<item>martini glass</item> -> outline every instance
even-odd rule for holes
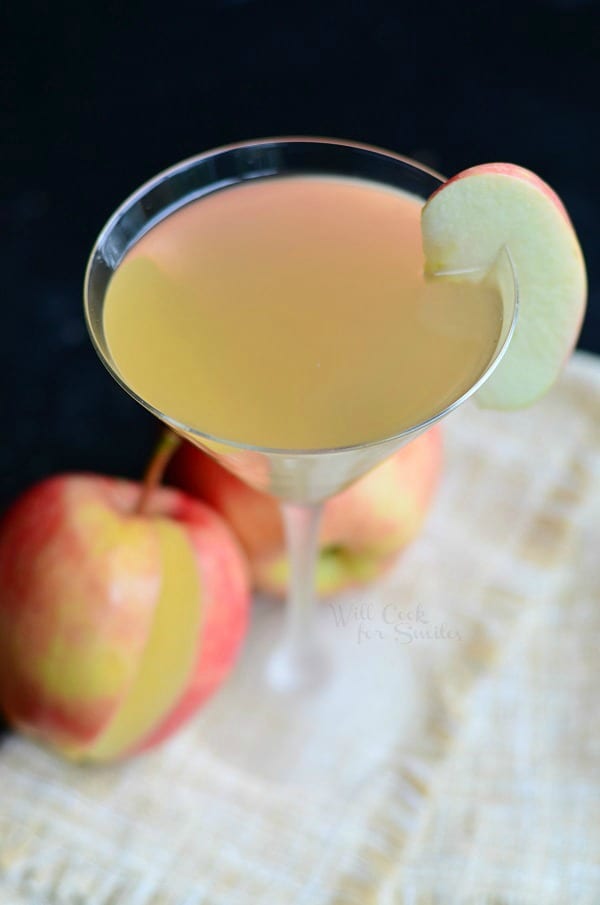
[[[416,162],[373,147],[327,139],[281,138],[232,145],[185,160],[153,178],[125,201],[108,221],[94,246],[86,272],[84,292],[87,323],[94,346],[113,377],[131,395],[177,433],[203,449],[249,485],[273,496],[280,502],[290,558],[290,586],[281,641],[268,662],[268,678],[273,687],[284,690],[302,690],[320,685],[329,668],[329,656],[316,637],[314,583],[320,519],[324,502],[455,409],[477,391],[498,364],[511,339],[516,320],[518,293],[510,256],[505,248],[481,275],[496,282],[504,305],[502,328],[491,360],[479,379],[461,395],[425,421],[417,423],[395,435],[351,446],[319,449],[278,449],[261,447],[211,435],[198,424],[184,424],[138,395],[124,380],[112,358],[103,328],[103,308],[109,281],[130,248],[153,226],[187,203],[243,181],[293,175],[324,175],[356,178],[403,191],[426,200],[442,183],[442,177]]]

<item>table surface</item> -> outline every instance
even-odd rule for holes
[[[514,415],[481,411],[469,403],[446,421],[446,475],[425,530],[389,575],[364,590],[340,597],[320,608],[321,627],[336,663],[332,679],[314,697],[293,699],[272,693],[264,684],[264,662],[281,622],[281,606],[267,600],[255,600],[250,633],[234,675],[188,727],[161,749],[123,765],[100,769],[74,767],[16,735],[6,738],[0,750],[0,897],[3,905],[237,905],[358,905],[409,902],[597,905],[600,900],[600,730],[596,718],[600,618],[597,544],[600,504],[600,360],[577,356],[553,391],[536,407]],[[401,632],[388,622],[393,609]]]

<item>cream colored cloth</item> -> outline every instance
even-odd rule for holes
[[[579,357],[549,403],[559,417],[558,396],[563,397],[565,441],[572,452],[567,466],[550,490],[539,524],[540,538],[568,535],[570,542],[556,557],[557,564],[565,553],[569,553],[554,593],[537,594],[502,644],[500,660],[479,684],[468,702],[465,720],[444,763],[439,765],[417,822],[398,863],[377,897],[380,905],[395,903],[493,903],[497,905],[598,905],[600,898],[600,390],[598,361]],[[540,431],[539,444],[550,438]]]
[[[279,627],[280,606],[258,600],[242,661],[232,678],[192,724],[160,750],[118,767],[85,770],[65,763],[21,738],[11,737],[0,748],[0,905],[367,905],[371,903],[493,903],[497,905],[600,904],[600,731],[598,727],[600,608],[600,362],[582,355],[575,357],[559,385],[539,406],[511,416],[464,406],[446,425],[447,469],[442,489],[425,531],[384,581],[321,607],[321,630],[331,647],[336,672],[321,693],[303,698],[282,698],[264,685],[264,662]]]

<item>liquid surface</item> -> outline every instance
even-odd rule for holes
[[[219,191],[184,206],[154,227],[130,250],[109,284],[104,307],[104,332],[114,363],[126,383],[141,397],[170,417],[221,439],[275,448],[312,449],[351,445],[386,438],[432,416],[463,394],[481,375],[495,352],[502,326],[502,304],[499,293],[490,286],[440,279],[424,281],[420,226],[421,199],[370,182],[322,176],[259,179]]]

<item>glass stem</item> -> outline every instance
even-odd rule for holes
[[[315,572],[318,552],[319,528],[324,504],[306,505],[291,503],[281,503],[281,510],[285,529],[289,564],[289,587],[283,637],[269,664],[269,677],[276,687],[286,690],[302,690],[320,684],[326,671],[326,661],[316,636],[316,615]]]

